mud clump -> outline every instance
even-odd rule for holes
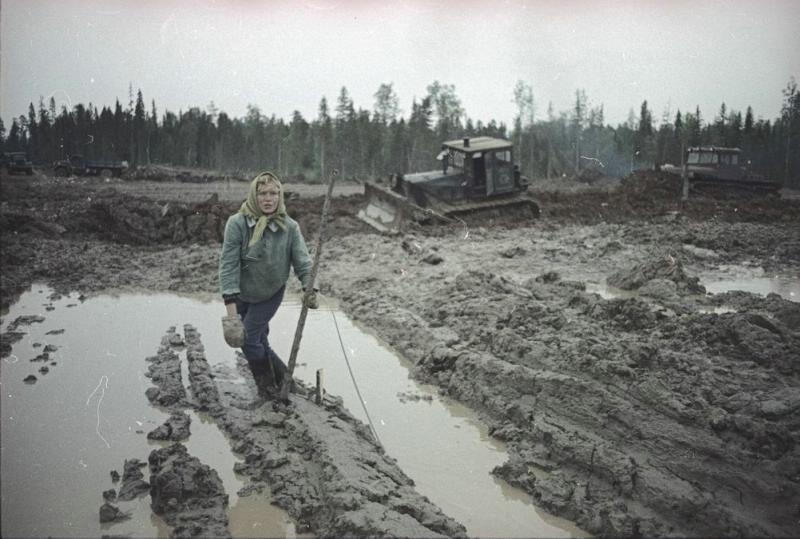
[[[7,358],[11,353],[13,344],[21,340],[26,334],[26,333],[18,331],[4,331],[0,336],[0,358]]]
[[[99,511],[99,522],[102,523],[120,522],[130,518],[130,514],[122,511],[116,506],[107,502],[102,505]]]
[[[699,282],[698,277],[691,277],[687,275],[680,260],[671,255],[666,254],[637,265],[630,269],[622,270],[611,275],[607,279],[608,284],[624,290],[636,290],[650,284],[649,293],[657,295],[669,295],[669,289],[665,290],[663,281],[670,281],[676,286],[678,291],[684,293],[703,294],[706,290]],[[658,279],[656,283],[651,282]]]
[[[187,394],[182,381],[180,357],[172,348],[170,340],[175,333],[176,328],[172,327],[163,338],[156,356],[146,358],[149,363],[147,375],[156,386],[147,389],[145,394],[151,403],[166,407],[185,406],[187,401]]]
[[[13,344],[21,340],[27,333],[17,330],[22,326],[28,326],[37,323],[41,323],[45,321],[44,317],[40,315],[26,315],[18,317],[7,325],[6,329],[0,336],[0,358],[8,357],[11,353]]]
[[[588,184],[610,183],[613,179],[605,174],[599,169],[595,167],[582,168],[579,174],[574,177],[575,181]]]
[[[189,438],[190,434],[190,426],[191,422],[190,417],[181,411],[172,413],[168,419],[161,425],[147,434],[147,438],[151,440],[183,441]]]
[[[663,200],[668,199],[675,200],[679,200],[682,195],[682,179],[678,176],[670,173],[664,172],[645,170],[638,170],[622,179],[621,184],[621,190],[628,198],[642,202],[647,199],[654,200]]]
[[[741,362],[746,366],[752,362],[783,375],[796,375],[800,373],[800,335],[777,320],[755,313],[725,313],[713,318],[695,317],[688,325],[688,330],[693,334],[693,338],[717,350],[731,360]]]
[[[155,513],[162,516],[172,528],[171,537],[231,537],[226,510],[228,504],[228,496],[216,471],[203,464],[195,457],[191,457],[183,444],[176,443],[168,447],[152,451],[149,457],[151,505]]]
[[[150,485],[144,480],[144,476],[140,469],[147,465],[138,459],[133,458],[125,461],[123,469],[122,483],[119,490],[118,499],[124,501],[129,501],[146,494],[150,490]]]

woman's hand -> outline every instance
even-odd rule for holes
[[[305,306],[309,309],[317,309],[319,305],[316,290],[312,290],[305,294],[303,300]]]
[[[226,342],[231,348],[240,348],[244,345],[245,337],[245,330],[241,319],[238,314],[228,315],[222,317],[223,334]]]

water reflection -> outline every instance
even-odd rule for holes
[[[607,300],[618,298],[630,298],[638,296],[638,291],[633,291],[625,290],[611,286],[604,282],[586,281],[586,292],[598,294],[598,295]]]
[[[785,274],[771,275],[765,275],[761,268],[736,267],[739,271],[718,271],[700,276],[700,282],[706,289],[708,293],[715,294],[736,290],[743,291],[765,296],[771,293],[775,293],[788,300],[796,302],[800,301],[800,275],[789,275]],[[638,291],[631,291],[619,289],[602,282],[586,281],[586,292],[595,293],[606,299],[638,297]]]
[[[736,290],[743,291],[765,296],[771,293],[775,293],[786,299],[791,301],[800,302],[800,278],[796,279],[782,276],[775,276],[769,277],[765,276],[763,277],[737,278],[704,282],[703,283],[709,293],[719,293]]]

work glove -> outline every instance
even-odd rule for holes
[[[304,296],[304,305],[309,309],[317,309],[319,306],[316,290],[312,290]]]
[[[245,337],[245,330],[241,319],[238,314],[222,316],[223,335],[226,342],[231,348],[240,348],[244,345]]]

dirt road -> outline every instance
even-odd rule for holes
[[[748,265],[796,277],[800,261],[800,203],[797,199],[695,198],[681,208],[672,183],[654,174],[638,173],[617,186],[569,189],[550,185],[532,194],[541,202],[544,217],[536,223],[472,221],[454,228],[417,228],[398,238],[376,235],[353,217],[362,201],[355,188],[334,200],[334,215],[320,277],[322,290],[416,365],[415,375],[480,412],[494,436],[509,443],[509,461],[493,473],[531,493],[544,508],[598,535],[794,536],[798,528],[800,489],[800,303],[773,294],[766,297],[740,292],[706,295],[696,276],[727,266]],[[187,292],[216,290],[217,253],[225,218],[237,208],[245,187],[228,181],[112,183],[87,180],[2,178],[2,303],[5,308],[32,282],[44,282],[58,290],[88,293],[124,288]],[[336,480],[343,493],[333,495],[321,470],[347,470],[336,450],[317,443],[325,462],[291,457],[286,462],[252,457],[247,472],[255,482],[297,481],[297,487],[278,502],[313,533],[460,535],[464,529],[418,498],[384,454],[369,455],[369,436],[351,419],[347,419],[341,447],[359,447],[361,462],[394,485],[379,493]],[[271,411],[269,428],[293,428],[288,440],[258,451],[292,455],[300,451],[292,437],[322,439],[324,422],[304,404]],[[288,206],[312,245],[322,199],[299,187]],[[219,402],[220,423],[236,430],[260,421],[229,402]],[[596,293],[607,281],[627,290],[612,297]],[[345,417],[335,406],[324,413]],[[4,351],[12,336],[3,335]],[[322,517],[315,508],[330,508]]]

